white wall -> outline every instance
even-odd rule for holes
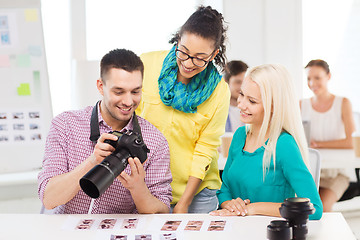
[[[42,15],[47,63],[51,96],[54,116],[62,112],[70,109],[71,103],[71,42],[69,29],[71,24],[70,19],[70,0],[57,1],[49,0],[41,0]]]
[[[81,109],[87,106],[95,104],[101,97],[96,86],[96,81],[100,75],[100,61],[88,61],[87,58],[86,26],[86,5],[85,0],[78,0],[76,1],[71,1],[70,5],[71,19],[71,54],[72,60],[71,69],[72,73],[71,80],[71,109]]]
[[[280,63],[286,66],[295,80],[295,84],[298,96],[302,97],[302,75],[303,71],[302,64],[302,1],[274,0],[243,0],[239,1],[231,0],[223,0],[222,9],[218,10],[223,12],[225,20],[228,22],[228,51],[227,55],[229,60],[240,59],[246,62],[251,66],[267,63]],[[85,11],[84,13],[85,0],[79,0],[77,1],[71,1],[72,15],[72,40],[73,76],[78,76],[73,78],[72,107],[74,109],[88,105],[92,105],[94,100],[89,97],[89,89],[97,90],[92,86],[83,88],[78,82],[89,81],[91,74],[95,76],[97,70],[93,68],[94,64],[90,62],[87,68],[86,61],[82,61],[86,56],[85,32],[80,29],[85,29]],[[200,4],[213,4],[214,1],[205,1],[199,1]],[[78,61],[81,61],[82,68],[73,68],[79,65]],[[82,69],[89,72],[81,73]],[[86,75],[86,79],[80,77]]]
[[[228,50],[228,60],[240,59],[252,66],[268,63],[280,63],[287,67],[294,79],[298,97],[302,97],[302,73],[303,75],[302,61],[302,1],[276,0],[243,0],[239,1],[231,0],[223,0],[223,11],[225,19],[229,24],[228,37],[229,41]]]
[[[353,111],[360,112],[360,99],[359,95],[360,89],[359,79],[360,73],[360,49],[359,45],[360,39],[360,0],[347,0],[339,1],[317,0],[302,0],[303,4],[303,38],[304,44],[303,59],[303,67],[312,59],[323,59],[329,64],[331,73],[331,79],[328,84],[329,91],[334,94],[347,97],[352,102]],[[313,95],[312,91],[307,86],[306,78],[304,78],[304,96],[309,97]],[[318,11],[324,9],[326,5],[326,11]]]

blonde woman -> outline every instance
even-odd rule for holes
[[[249,70],[241,87],[238,105],[241,113],[240,118],[247,125],[238,129],[235,133],[231,144],[227,161],[223,174],[223,184],[217,194],[221,210],[213,211],[211,215],[257,215],[280,216],[279,208],[285,199],[291,197],[308,197],[313,204],[316,210],[314,214],[310,215],[310,219],[320,219],[322,215],[322,204],[314,181],[308,169],[308,149],[302,125],[300,111],[290,76],[287,70],[282,65],[267,64],[253,68]]]

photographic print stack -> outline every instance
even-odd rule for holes
[[[222,232],[227,231],[231,226],[231,219],[225,219],[218,218],[202,220],[201,219],[187,220],[176,219],[176,220],[157,217],[139,215],[138,217],[134,218],[91,218],[91,216],[84,218],[73,216],[69,216],[62,228],[63,230],[72,231],[94,231],[97,235],[97,239],[101,239],[118,240],[116,239],[132,240],[145,239],[149,240],[165,239],[169,240],[180,239],[184,239],[184,232]]]

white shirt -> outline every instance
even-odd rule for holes
[[[245,125],[244,123],[240,121],[240,109],[234,106],[229,105],[229,112],[228,116],[230,120],[231,128],[231,132],[233,132],[233,133],[240,127]]]
[[[328,111],[324,112],[319,112],[313,109],[310,99],[305,99],[301,100],[301,108],[302,120],[310,121],[310,139],[317,141],[326,141],[342,139],[346,137],[344,124],[342,118],[342,107],[343,97],[336,96],[331,107]],[[321,172],[321,177],[328,177],[332,178],[337,176],[339,172],[340,174],[347,175],[343,169],[322,169]]]

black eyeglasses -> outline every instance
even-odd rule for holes
[[[203,67],[210,62],[211,57],[212,59],[213,54],[215,51],[212,52],[209,60],[206,60],[208,61],[195,57],[193,57],[186,53],[182,51],[177,48],[175,51],[176,55],[177,58],[183,61],[188,60],[189,58],[191,59],[193,64],[198,67]]]

